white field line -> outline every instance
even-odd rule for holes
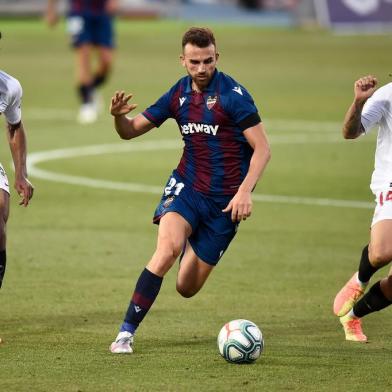
[[[51,181],[102,189],[107,189],[160,195],[163,190],[162,186],[158,186],[135,183],[127,183],[110,181],[98,179],[94,179],[87,177],[56,173],[38,168],[36,164],[59,159],[64,159],[85,156],[134,151],[140,151],[169,150],[182,148],[179,140],[158,140],[156,141],[148,141],[113,144],[95,145],[80,147],[37,152],[29,154],[27,162],[28,170],[30,176],[46,180]],[[360,201],[290,196],[261,194],[253,194],[253,200],[263,202],[310,205],[317,206],[330,206],[337,207],[370,209],[374,208],[373,203]],[[285,141],[285,143],[294,143],[294,138],[291,142]]]

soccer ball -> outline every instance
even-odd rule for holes
[[[225,324],[222,328],[219,333],[217,342],[220,354],[229,362],[234,363],[252,363],[260,357],[264,347],[264,342],[262,333],[258,326],[252,322],[244,319],[236,319],[238,320],[233,320]]]

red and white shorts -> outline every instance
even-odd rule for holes
[[[10,193],[9,188],[8,179],[5,171],[3,167],[0,162],[0,189],[2,189],[8,193],[8,194]]]
[[[375,198],[376,203],[376,207],[375,209],[371,226],[375,225],[377,223],[382,220],[392,219],[392,189],[390,188],[382,191],[375,192],[376,200]]]

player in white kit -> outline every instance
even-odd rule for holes
[[[0,70],[0,115],[4,115],[6,123],[7,136],[15,169],[15,181],[14,186],[21,198],[20,205],[27,206],[33,194],[33,187],[27,178],[26,159],[26,138],[21,116],[21,105],[22,89],[20,83],[15,78]],[[0,162],[0,287],[2,286],[6,265],[6,225],[9,213],[9,197],[10,193],[7,176],[3,167]]]
[[[358,270],[334,298],[334,313],[340,318],[347,340],[366,342],[368,338],[362,333],[361,318],[370,313],[383,309],[392,303],[392,268],[387,276],[374,284],[364,296],[364,293],[372,275],[379,269],[392,261],[392,83],[383,86],[377,90],[377,79],[371,75],[358,79],[354,85],[354,99],[345,116],[343,127],[343,134],[346,139],[354,139],[363,134],[367,134],[375,125],[379,126],[375,159],[375,167],[372,177],[370,187],[375,196],[376,206],[371,226],[369,244],[363,249]]]

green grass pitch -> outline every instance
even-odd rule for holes
[[[50,32],[41,21],[1,21],[0,68],[18,77],[24,88],[23,110],[30,153],[118,143],[119,150],[40,161],[35,167],[58,177],[64,175],[97,180],[97,187],[50,181],[30,176],[37,190],[29,209],[20,208],[14,191],[8,228],[8,270],[1,294],[0,317],[0,391],[8,391],[343,391],[385,391],[391,389],[390,370],[392,317],[389,309],[364,319],[364,329],[371,342],[365,345],[345,342],[338,320],[331,314],[334,294],[356,269],[361,249],[368,241],[372,196],[368,187],[373,165],[375,134],[353,142],[342,140],[339,129],[346,109],[352,99],[353,81],[364,74],[374,73],[382,84],[391,81],[390,36],[339,36],[325,31],[280,30],[209,24],[215,31],[221,56],[218,67],[246,85],[256,100],[271,141],[272,160],[254,194],[265,201],[255,201],[252,218],[241,224],[238,235],[201,292],[194,299],[182,299],[175,291],[176,266],[168,273],[157,301],[138,332],[133,356],[112,356],[107,350],[120,324],[137,277],[154,250],[157,228],[150,223],[159,195],[150,191],[162,187],[181,154],[181,141],[173,121],[135,141],[122,143],[115,133],[110,116],[105,112],[94,126],[79,126],[75,121],[77,103],[73,87],[73,57],[62,25]],[[184,72],[178,61],[181,35],[189,25],[183,23],[121,21],[118,25],[118,47],[114,72],[103,92],[107,107],[113,90],[122,89],[133,93],[141,111],[167,90]],[[249,366],[228,365],[218,354],[216,336],[224,323],[235,318],[247,318],[259,325],[265,335],[265,350],[261,359]],[[8,146],[4,133],[0,146],[1,160],[13,182]],[[160,149],[163,140],[178,141],[178,148]],[[142,192],[126,190],[129,183],[142,185]],[[105,187],[109,182],[121,183],[123,191]],[[364,202],[341,208],[343,200]],[[337,206],[316,204],[324,200],[337,201]],[[148,142],[158,150],[139,151]],[[132,151],[120,150],[133,143],[137,147]],[[384,268],[374,279],[387,274]]]

